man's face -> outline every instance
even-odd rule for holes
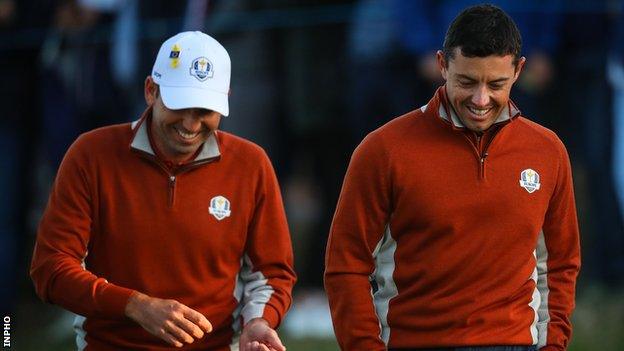
[[[518,77],[524,64],[525,60],[523,56],[515,67],[513,63],[514,55],[498,56],[493,55],[485,57],[466,57],[462,55],[460,48],[455,48],[455,56],[447,63],[442,52],[438,50],[437,57],[438,65],[445,80],[445,85],[448,98],[453,108],[464,125],[469,129],[476,132],[486,131],[496,120],[502,111],[508,104],[511,88]]]
[[[194,108],[175,110],[168,109],[164,104],[158,90],[158,86],[148,77],[145,88],[145,96],[147,104],[152,106],[152,119],[151,128],[155,142],[165,157],[171,160],[180,162],[188,160],[218,127],[221,116],[218,112],[210,110],[198,108]]]

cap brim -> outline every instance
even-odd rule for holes
[[[228,94],[205,89],[189,87],[170,87],[160,85],[160,91],[164,105],[168,108],[172,110],[191,108],[202,108],[212,110],[218,112],[224,116],[228,116],[229,112]]]

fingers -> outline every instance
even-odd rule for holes
[[[285,347],[282,343],[277,334],[274,330],[270,330],[270,332],[266,333],[266,340],[264,340],[265,345],[266,344],[276,351],[286,351]]]
[[[212,325],[202,314],[176,301],[172,308],[173,310],[172,319],[166,322],[166,330],[176,338],[179,342],[193,343],[195,339],[200,339],[204,337],[205,333],[212,331]]]
[[[175,324],[188,334],[193,337],[197,339],[203,338],[204,332],[200,327],[193,322],[189,320],[182,315],[181,315],[174,320]]]
[[[266,333],[262,341],[253,341],[244,343],[242,351],[286,351],[285,346],[281,342],[275,331],[271,330],[273,333]]]
[[[127,306],[127,315],[136,322],[141,325],[144,329],[162,339],[168,343],[177,347],[181,347],[186,343],[193,343],[196,339],[200,339],[204,337],[205,333],[212,331],[212,326],[208,320],[200,313],[175,300],[165,300],[137,294],[138,296],[127,305],[132,304],[130,307]]]
[[[261,318],[255,318],[250,321],[244,326],[240,341],[240,351],[286,351],[286,349],[282,343],[276,331],[270,327],[267,321]]]
[[[175,346],[176,347],[182,347],[183,343],[181,342],[175,337],[164,329],[160,329],[156,335],[168,343]]]
[[[188,343],[192,343],[196,340],[192,336],[177,325],[174,322],[168,321],[165,322],[165,326],[164,328],[167,333],[173,336],[176,340],[176,341]]]
[[[267,346],[257,341],[252,341],[254,342],[247,343],[246,348],[245,346],[245,351],[271,351]]]
[[[184,317],[188,320],[192,322],[204,331],[204,332],[209,333],[212,331],[212,326],[210,322],[206,318],[204,315],[192,309],[187,307],[187,308],[183,313]]]

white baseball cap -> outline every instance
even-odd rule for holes
[[[200,31],[188,31],[179,33],[165,41],[160,48],[151,75],[155,83],[159,85],[163,103],[168,108],[173,110],[189,108],[203,108],[216,111],[226,117],[229,113],[228,97],[230,85],[231,65],[230,57],[224,47],[212,37]]]

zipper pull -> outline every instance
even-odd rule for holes
[[[176,178],[176,176],[171,175],[173,176],[169,176],[169,183],[170,193],[174,190],[175,186]]]
[[[482,164],[484,163],[486,158],[487,158],[488,154],[488,152],[486,152],[481,156],[480,160]]]
[[[168,198],[169,206],[172,206],[173,204],[174,198],[175,186],[176,176],[172,175],[170,176],[169,177],[169,185]]]
[[[489,153],[485,152],[481,155],[480,160],[480,175],[481,179],[485,179],[485,161]]]

